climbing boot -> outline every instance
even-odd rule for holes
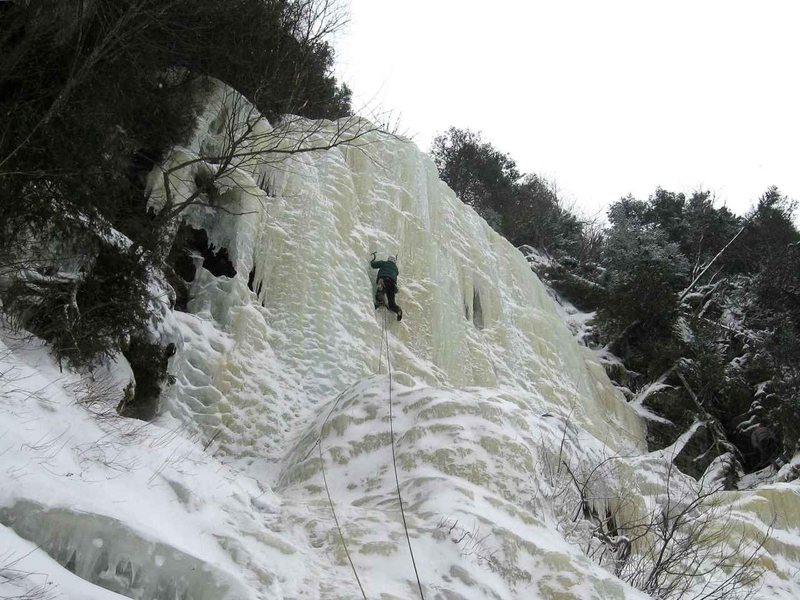
[[[398,307],[396,314],[396,318],[398,322],[401,321],[402,317],[402,309]]]

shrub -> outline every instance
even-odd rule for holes
[[[51,266],[17,277],[3,295],[4,308],[15,317],[17,323],[51,344],[55,355],[76,367],[91,366],[103,356],[110,356],[126,342],[131,334],[146,328],[148,321],[146,303],[149,297],[146,285],[146,266],[138,256],[101,245],[96,258],[89,264],[84,264],[79,271],[63,271],[50,274]]]

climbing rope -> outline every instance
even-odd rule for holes
[[[393,425],[393,401],[392,390],[393,386],[391,360],[389,349],[389,340],[387,324],[387,311],[384,311],[384,315],[378,366],[379,373],[381,368],[384,344],[386,349],[387,370],[389,377],[389,413],[392,459],[397,493],[404,530],[421,600],[425,599],[410,539],[400,486],[395,446],[395,437]],[[318,449],[323,481],[330,509],[338,532],[339,538],[362,596],[364,600],[368,600],[353,561],[337,516],[327,480],[322,442],[326,425],[339,404],[344,395],[344,390],[336,399],[333,406],[326,417],[321,427],[319,437],[303,460],[307,459],[313,451],[315,445]]]
[[[386,347],[387,369],[389,377],[389,413],[391,444],[392,456],[395,480],[401,515],[409,551],[421,599],[424,600],[424,595],[410,539],[401,492],[397,464],[395,446],[395,438],[393,426],[392,374],[391,361],[389,349],[389,341],[387,327],[387,315],[388,311],[384,311],[383,328],[383,337]]]
[[[331,512],[333,516],[339,536],[340,541],[344,549],[347,558],[361,593],[364,600],[368,600],[347,546],[344,535],[339,522],[332,499],[326,476],[325,463],[323,455],[322,440],[324,436],[324,429],[334,411],[346,392],[342,391],[337,398],[323,423],[320,431],[320,435],[315,444],[318,448],[323,480]],[[313,445],[312,448],[303,460],[309,456],[313,450]]]
[[[382,362],[382,357],[384,342],[386,338],[386,316],[384,313],[383,328],[380,341],[379,352],[379,357],[377,370],[377,374],[380,374]]]
[[[323,455],[322,444],[320,439],[319,448],[319,455],[322,467],[322,474],[328,500],[330,507],[338,532],[340,540],[345,552],[355,578],[361,593],[364,600],[368,600],[364,590],[348,549],[342,530],[337,517],[327,481]]]

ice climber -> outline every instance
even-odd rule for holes
[[[402,320],[402,308],[395,303],[395,296],[397,292],[397,279],[399,272],[395,256],[389,256],[386,261],[380,261],[376,260],[376,252],[373,252],[370,264],[372,268],[378,269],[377,278],[377,289],[375,297],[375,309],[385,305],[390,310],[396,314],[397,321]]]

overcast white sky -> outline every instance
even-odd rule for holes
[[[479,131],[500,150],[510,154],[523,172],[534,172],[555,180],[566,197],[574,200],[578,209],[590,214],[629,192],[644,200],[659,185],[669,190],[689,192],[699,187],[712,190],[733,211],[742,214],[769,185],[777,185],[785,194],[800,200],[800,3],[796,0],[481,0],[350,0],[350,25],[337,41],[338,77],[353,87],[356,109],[365,105],[391,111],[401,118],[401,128],[426,152],[434,135],[452,125]]]

